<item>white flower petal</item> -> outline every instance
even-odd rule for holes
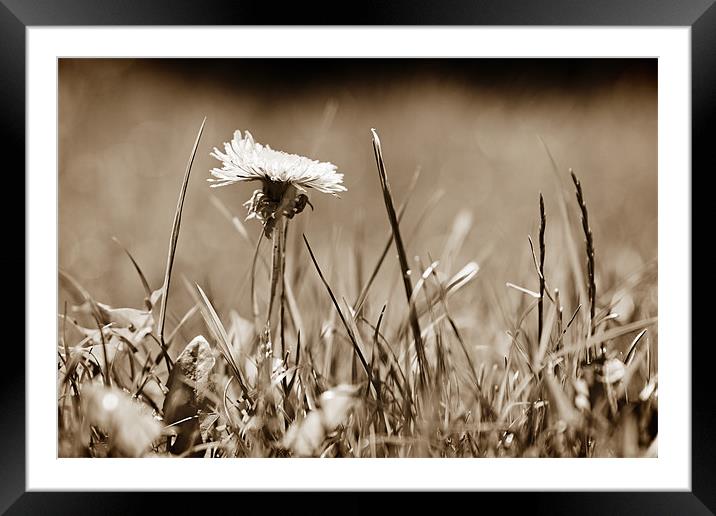
[[[210,186],[218,187],[242,181],[267,180],[290,183],[301,189],[312,188],[321,192],[335,195],[347,190],[343,183],[343,174],[336,172],[336,166],[331,163],[317,161],[306,157],[275,150],[256,142],[249,131],[245,131],[243,136],[239,129],[234,134],[232,141],[224,144],[225,153],[216,148],[209,155],[222,162],[222,167],[211,169],[211,175],[216,179],[209,179],[215,183]]]

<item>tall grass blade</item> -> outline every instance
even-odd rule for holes
[[[169,248],[163,286],[162,289],[163,294],[161,298],[160,311],[157,332],[163,347],[164,345],[164,335],[166,312],[171,276],[181,223],[182,212],[187,188],[193,163],[195,158],[201,136],[205,127],[206,117],[204,117],[200,127],[191,153],[186,168],[175,212],[173,224],[169,242]]]
[[[410,307],[409,316],[419,364],[420,376],[424,386],[428,385],[427,361],[418,318],[415,308],[410,302],[413,290],[410,276],[411,272],[408,263],[405,249],[400,231],[399,224],[393,202],[384,161],[382,154],[382,149],[379,137],[375,129],[371,129],[373,140],[373,147],[379,174],[380,183],[388,216],[393,234],[393,238],[398,254],[407,301]]]
[[[393,241],[393,232],[391,231],[368,280],[362,289],[361,292],[353,306],[353,311],[359,314],[367,297],[369,291],[383,263]],[[408,188],[405,198],[398,211],[398,223],[401,222],[411,196],[417,184],[421,169],[417,169]]]

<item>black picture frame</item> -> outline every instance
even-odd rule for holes
[[[546,0],[494,1],[475,0],[366,2],[322,4],[298,2],[279,7],[271,2],[163,0],[0,0],[0,103],[2,156],[16,158],[12,166],[6,160],[6,175],[20,176],[12,170],[25,170],[25,33],[27,26],[76,25],[444,25],[691,26],[692,120],[692,179],[697,171],[704,175],[716,170],[716,160],[708,130],[716,124],[716,8],[713,0]],[[557,514],[713,514],[716,510],[716,429],[713,416],[716,412],[711,376],[713,343],[692,339],[692,353],[692,490],[688,492],[610,492],[478,493],[479,501],[510,511]],[[160,503],[164,513],[192,513],[225,503],[247,511],[250,501],[246,495],[175,493],[158,500],[159,494],[25,492],[25,366],[24,355],[15,349],[12,367],[6,367],[0,377],[0,450],[0,510],[8,514],[77,513],[129,514],[152,506],[141,497]],[[6,270],[18,271],[25,261],[24,227],[22,252],[2,253]],[[343,496],[341,506],[321,505],[330,512],[373,505],[361,495],[360,502],[350,502]],[[6,202],[3,206],[6,224],[16,227],[17,209]],[[290,504],[312,510],[306,494],[292,493]],[[404,503],[401,510],[424,505],[424,497],[414,492]],[[710,308],[694,303],[694,309],[701,313]],[[26,276],[32,272],[24,266]]]

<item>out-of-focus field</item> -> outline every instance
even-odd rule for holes
[[[115,236],[134,254],[154,289],[161,285],[174,209],[183,171],[202,116],[208,118],[187,194],[174,273],[204,283],[220,306],[229,302],[246,309],[246,297],[237,292],[244,287],[246,269],[253,252],[209,199],[213,194],[241,218],[254,184],[210,190],[205,180],[218,162],[208,155],[211,148],[229,141],[235,129],[249,129],[257,140],[274,148],[336,163],[349,190],[339,200],[315,193],[310,197],[317,210],[300,218],[317,250],[340,242],[335,260],[352,261],[354,234],[362,231],[366,259],[375,256],[389,231],[370,142],[370,127],[380,132],[392,188],[399,203],[416,167],[422,173],[404,220],[407,232],[425,204],[438,189],[445,193],[408,244],[408,254],[438,254],[458,212],[465,211],[473,221],[455,263],[477,258],[482,270],[473,294],[489,288],[508,296],[504,288],[531,259],[526,235],[536,233],[538,192],[544,192],[548,215],[557,214],[554,174],[540,138],[548,145],[568,184],[568,167],[575,169],[586,189],[596,246],[598,274],[616,266],[623,277],[657,256],[657,89],[640,67],[632,74],[627,66],[606,78],[595,74],[595,86],[570,86],[569,76],[559,88],[529,83],[530,75],[516,72],[493,85],[487,80],[471,82],[457,74],[431,70],[353,78],[345,73],[333,84],[328,73],[313,81],[304,72],[293,84],[291,67],[282,75],[282,61],[264,73],[266,84],[254,77],[242,81],[241,60],[229,74],[225,68],[184,69],[161,62],[122,60],[63,60],[60,65],[59,263],[100,300],[116,306],[133,306],[142,300],[142,289],[131,264],[110,237]],[[176,288],[177,313],[183,309],[184,288]],[[252,238],[260,232],[255,222],[246,224]],[[466,60],[463,66],[480,70],[480,61]],[[338,278],[354,294],[351,278]],[[391,260],[385,270],[398,267]]]

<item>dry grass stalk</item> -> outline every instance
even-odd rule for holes
[[[582,227],[585,237],[585,242],[587,258],[587,279],[589,306],[590,322],[590,328],[589,332],[591,336],[593,330],[592,325],[594,319],[596,308],[595,264],[595,252],[593,236],[589,223],[589,219],[588,212],[581,183],[578,179],[574,172],[570,168],[570,174],[576,189],[576,195],[581,214]]]

